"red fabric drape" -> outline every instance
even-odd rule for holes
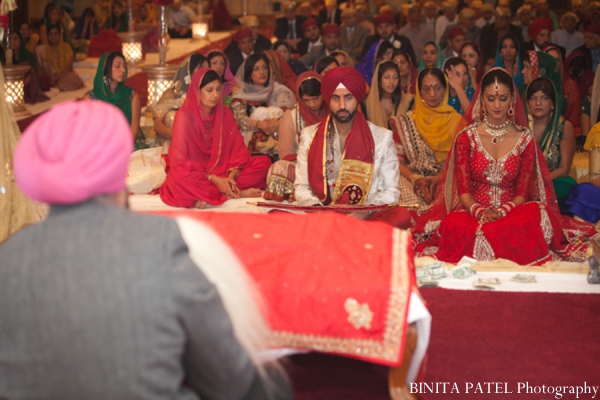
[[[210,3],[210,7],[213,18],[213,29],[218,30],[227,30],[231,29],[232,25],[231,18],[227,7],[224,0],[212,0]]]
[[[333,123],[329,117],[319,124],[317,131],[308,151],[308,175],[311,188],[319,200],[327,204],[331,201],[332,193],[328,193],[328,189],[326,173],[323,163],[326,143],[325,143],[330,123]],[[358,160],[367,163],[374,164],[374,158],[375,146],[371,132],[363,113],[356,113],[352,128],[346,142],[346,146],[343,150],[345,160]]]
[[[100,57],[106,53],[115,51],[120,52],[122,51],[122,42],[118,35],[116,31],[111,29],[107,29],[102,31],[97,35],[90,39],[90,45],[87,57]]]
[[[210,204],[222,204],[226,198],[207,177],[212,174],[225,177],[230,169],[241,169],[237,179],[238,187],[243,190],[252,187],[263,188],[270,161],[267,157],[256,157],[251,160],[249,151],[245,146],[232,112],[219,101],[210,115],[206,115],[203,107],[199,100],[199,85],[204,75],[210,69],[200,69],[194,75],[185,102],[177,113],[174,121],[172,142],[169,149],[169,162],[170,168],[165,182],[160,189],[161,199],[168,205],[183,207],[193,207],[197,200],[205,201]]]
[[[313,71],[309,71],[303,73],[299,75],[296,81],[295,90],[296,100],[299,108],[300,114],[305,123],[305,126],[310,126],[315,124],[321,121],[324,117],[328,115],[329,109],[328,105],[324,100],[321,106],[320,115],[314,112],[306,106],[306,105],[302,100],[299,93],[300,86],[303,81],[310,79],[315,79],[321,82],[321,76]]]

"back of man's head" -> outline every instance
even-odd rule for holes
[[[53,204],[73,204],[85,201],[98,196],[114,194],[124,191],[129,157],[133,149],[130,127],[122,112],[114,106],[104,102],[94,100],[66,102],[55,106],[34,121],[25,131],[15,150],[14,159],[14,170],[17,184],[26,195],[36,201]]]

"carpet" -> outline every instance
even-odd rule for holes
[[[433,318],[429,356],[425,380],[431,389],[425,387],[421,399],[551,399],[560,398],[555,394],[542,394],[544,388],[562,386],[600,386],[600,296],[584,294],[516,293],[436,289],[423,289],[422,294],[429,307]],[[380,366],[322,354],[293,355],[286,363],[286,369],[291,377],[296,398],[300,400],[370,399],[387,399],[387,369]],[[518,394],[519,384],[529,385],[529,390],[539,393],[526,393],[526,386]],[[453,383],[457,384],[458,393],[448,393]],[[500,386],[489,385],[490,391],[484,382],[500,382]],[[575,394],[565,394],[562,399],[575,399]],[[481,384],[481,392],[474,393],[477,383]],[[473,387],[466,394],[467,383],[472,383]],[[445,394],[442,382],[449,382]],[[593,394],[578,396],[589,400]],[[514,392],[500,395],[500,390]]]

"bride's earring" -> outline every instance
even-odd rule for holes
[[[515,115],[514,114],[514,110],[512,106],[513,105],[511,105],[508,111],[508,115],[511,116]]]

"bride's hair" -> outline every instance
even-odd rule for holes
[[[504,85],[510,89],[511,95],[514,95],[514,87],[513,80],[509,74],[503,69],[499,68],[489,71],[483,78],[481,91],[483,95],[483,93],[487,87],[497,82]]]

